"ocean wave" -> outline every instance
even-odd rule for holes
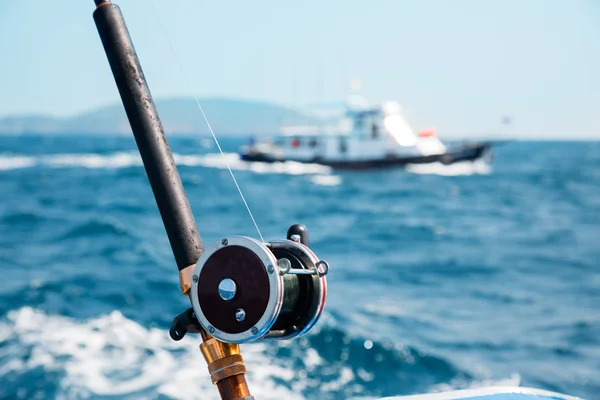
[[[342,180],[343,179],[339,176],[335,175],[316,175],[312,177],[311,178],[311,182],[317,185],[326,186],[337,186],[341,184]]]
[[[51,315],[31,307],[24,307],[10,311],[0,323],[0,379],[6,382],[14,382],[16,378],[40,369],[59,378],[56,387],[46,387],[45,397],[67,398],[93,396],[143,397],[154,398],[161,396],[178,399],[213,398],[217,396],[197,349],[199,338],[187,337],[179,342],[172,341],[165,330],[145,327],[127,318],[119,311],[87,320],[78,320],[58,315]],[[461,387],[473,380],[470,374],[460,370],[447,361],[405,345],[396,345],[353,337],[334,327],[325,326],[317,333],[299,340],[270,343],[261,342],[243,346],[243,351],[248,369],[248,377],[254,396],[263,399],[298,399],[311,398],[334,399],[358,396],[376,396],[395,395],[399,382],[405,393],[421,392],[442,387]],[[19,389],[14,383],[0,387],[0,397],[12,397]]]
[[[137,152],[117,152],[106,154],[87,153],[77,154],[57,154],[37,157],[17,155],[0,155],[0,170],[6,170],[26,168],[37,166],[66,167],[80,167],[92,169],[113,169],[143,166],[142,161]],[[318,164],[309,164],[291,161],[268,163],[242,161],[237,153],[211,153],[199,155],[186,155],[174,153],[173,157],[177,165],[193,167],[198,166],[221,169],[243,170],[261,174],[287,174],[294,175],[315,174],[328,175],[333,171],[330,167]],[[474,162],[460,162],[448,165],[440,163],[420,164],[411,164],[406,166],[407,171],[417,174],[430,174],[446,176],[461,176],[491,173],[492,167],[482,159]],[[316,178],[313,183],[321,185],[336,185],[340,183],[340,177]]]
[[[487,175],[491,173],[492,167],[488,163],[483,160],[478,160],[473,162],[468,161],[455,163],[447,165],[438,162],[426,164],[410,164],[406,166],[407,171],[417,174],[426,174],[446,176],[458,176],[481,175]]]
[[[33,167],[36,163],[36,158],[27,156],[20,156],[0,155],[0,170],[10,170],[15,169]]]
[[[117,221],[109,220],[89,220],[91,221],[86,221],[74,226],[61,237],[61,239],[65,239],[85,237],[106,235],[125,236],[131,236],[126,227],[121,224]]]
[[[91,169],[114,169],[134,167],[139,167],[143,165],[140,155],[136,152],[118,152],[106,154],[87,153],[77,154],[58,154],[34,157],[15,155],[6,155],[0,156],[0,170],[7,170],[27,168],[38,166],[46,167],[67,168],[81,167]],[[331,168],[316,164],[306,164],[292,161],[271,163],[248,162],[240,160],[238,153],[212,153],[200,155],[186,155],[174,153],[173,157],[178,166],[194,167],[198,166],[210,168],[224,169],[241,170],[262,174],[286,174],[293,175],[316,174],[327,174],[331,172]]]
[[[0,323],[0,377],[3,382],[11,382],[14,377],[39,368],[49,372],[60,372],[60,381],[55,393],[45,393],[45,398],[65,398],[99,396],[135,397],[156,398],[160,395],[178,399],[196,399],[217,398],[217,393],[211,382],[205,365],[197,349],[199,339],[187,338],[179,342],[172,341],[165,330],[148,329],[125,317],[119,311],[87,321],[79,321],[61,316],[47,314],[35,309],[25,307],[8,313],[7,320]],[[263,355],[263,345],[246,346],[244,354],[250,372],[249,379],[256,382],[252,389],[257,398],[274,399],[300,399],[304,398],[287,387],[276,383],[277,379],[288,381],[292,374],[284,367],[275,365]],[[16,385],[4,384],[0,388],[0,398],[14,397],[19,389]],[[35,390],[35,384],[25,390]]]
[[[9,225],[13,225],[33,223],[38,223],[43,220],[47,217],[38,212],[28,211],[21,211],[19,210],[8,213],[8,212],[0,216],[0,222]]]
[[[304,223],[309,229],[314,250],[332,264],[328,304],[323,319],[303,340],[242,345],[249,364],[249,383],[253,394],[266,393],[263,397],[332,399],[407,394],[466,387],[522,377],[522,384],[592,398],[599,394],[600,323],[594,311],[600,298],[599,252],[594,233],[600,221],[600,191],[590,178],[600,176],[600,146],[588,155],[585,144],[521,144],[496,158],[492,175],[442,178],[396,170],[384,172],[329,172],[297,176],[254,174],[249,168],[284,168],[289,166],[243,163],[236,159],[234,142],[226,144],[233,169],[240,168],[240,182],[265,237],[279,237],[291,223]],[[184,306],[178,293],[172,253],[139,157],[129,137],[112,143],[87,137],[75,142],[70,138],[41,141],[14,139],[0,146],[1,203],[0,212],[0,269],[4,275],[0,293],[0,398],[125,398],[218,397],[216,389],[209,383],[196,338],[174,345],[165,333],[172,317]],[[220,156],[195,149],[191,140],[173,140],[183,179],[205,245],[228,233],[255,234]],[[30,329],[14,321],[41,316]],[[334,175],[344,179],[338,186],[321,186]],[[181,367],[163,367],[157,352]],[[114,335],[131,336],[128,330],[142,332],[136,339],[113,339]],[[104,322],[113,309],[121,310],[115,323]],[[107,395],[92,393],[101,378]],[[98,341],[104,343],[99,350],[82,352]],[[98,156],[87,161],[79,158],[88,154]],[[48,364],[32,363],[47,357]],[[122,355],[126,363],[115,367]]]
[[[129,152],[118,152],[110,154],[58,154],[39,158],[39,164],[57,167],[82,167],[91,169],[112,168],[123,168],[142,165],[141,157],[137,153]]]
[[[225,153],[222,155],[218,153],[210,153],[208,154],[199,156],[191,155],[174,155],[175,160],[178,165],[212,167],[212,168],[225,169],[229,166],[233,170],[243,170],[261,174],[285,174],[294,175],[317,174],[327,174],[331,172],[331,168],[329,167],[317,164],[308,164],[290,161],[269,163],[242,161],[237,153]]]

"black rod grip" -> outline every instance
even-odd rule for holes
[[[203,250],[203,245],[187,198],[149,89],[122,14],[118,6],[107,1],[95,0],[97,7],[93,16],[117,86],[151,186],[167,233],[174,256],[179,270],[196,263]]]

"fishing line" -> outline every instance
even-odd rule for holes
[[[197,96],[193,94],[194,99],[212,136],[224,161],[243,202],[252,221],[262,242],[265,242],[260,230],[240,187],[230,166],[226,158],[218,140],[210,124]],[[153,0],[148,0],[168,43],[177,62],[189,87],[193,87],[191,84],[191,80],[184,65],[175,49],[155,7]]]

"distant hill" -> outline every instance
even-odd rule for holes
[[[317,122],[316,119],[289,108],[278,105],[257,101],[220,98],[202,98],[200,102],[213,129],[220,135],[262,135],[278,133],[281,124],[311,124]],[[0,134],[45,133],[80,134],[130,134],[130,127],[121,104],[96,109],[70,118],[55,118],[50,116],[32,115],[0,117]],[[156,99],[156,105],[165,130],[169,134],[208,134],[209,131],[194,98],[174,98],[172,99]]]

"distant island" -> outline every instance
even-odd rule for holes
[[[222,98],[200,98],[200,102],[214,131],[220,135],[255,135],[259,136],[277,134],[282,124],[315,124],[318,119],[284,106],[257,101]],[[96,109],[68,118],[58,118],[41,115],[31,115],[0,117],[0,134],[130,134],[131,130],[121,103]],[[194,98],[173,98],[171,99],[156,99],[156,105],[167,135],[210,134]]]

